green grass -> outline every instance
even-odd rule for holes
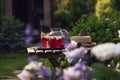
[[[14,53],[9,54],[11,53],[7,54],[0,54],[0,79],[7,78],[8,78],[8,76],[16,77],[15,76],[17,75],[13,73],[15,70],[22,70],[26,64],[28,64],[27,60],[28,56],[27,53],[20,53],[22,54]],[[43,62],[44,65],[53,69],[53,67],[50,62],[46,59],[39,59],[39,61]]]
[[[24,65],[28,64],[27,63],[27,55],[25,53],[21,54],[18,54],[12,53],[10,54],[0,54],[1,59],[0,60],[0,79],[3,78],[7,78],[7,76],[15,76],[15,74],[13,74],[13,71],[21,69],[23,69]]]

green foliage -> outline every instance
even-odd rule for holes
[[[112,5],[113,9],[114,9],[118,11],[120,11],[120,0],[111,0]]]
[[[61,26],[65,27],[63,26],[71,27],[71,23],[72,23],[76,22],[80,17],[81,19],[81,15],[83,14],[87,14],[92,12],[93,13],[95,9],[95,6],[94,8],[96,0],[86,0],[88,1],[84,0],[55,0],[55,26],[58,26],[63,27]],[[69,29],[71,29],[70,27]]]
[[[94,63],[92,66],[93,70],[94,68],[96,73],[92,76],[93,79],[100,80],[116,80],[120,78],[120,73],[117,72],[114,68],[108,67],[101,63]]]
[[[120,42],[120,38],[114,38],[112,42],[116,43]]]
[[[71,23],[71,19],[70,14],[66,13],[62,11],[61,13],[61,11],[57,11],[56,13],[55,11],[55,26],[58,27],[62,27],[63,28],[67,26]],[[57,21],[56,22],[56,20],[57,20]]]
[[[95,7],[96,0],[69,0],[68,10],[69,10],[72,17],[73,22],[77,21],[80,17],[81,19],[82,14],[87,14],[93,12],[94,12],[95,8],[94,5]]]
[[[14,18],[14,17],[3,16],[2,18],[2,22],[0,26],[0,51],[3,52],[19,52],[23,50],[24,51],[25,51],[24,48],[25,48],[24,39],[24,26],[23,28],[24,24],[25,23],[23,23],[19,20]]]
[[[118,32],[117,32],[120,28],[120,12],[114,12],[111,14],[103,14],[99,20],[95,15],[91,15],[89,16],[83,15],[83,17],[77,22],[75,22],[77,23],[73,25],[73,28],[70,33],[72,35],[70,36],[77,35],[79,34],[81,29],[84,28],[86,28],[88,32],[88,35],[90,35],[93,41],[100,43],[103,42],[108,42],[113,41],[113,39],[118,37]]]

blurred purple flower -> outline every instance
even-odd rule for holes
[[[32,35],[35,36],[39,35],[39,31],[36,29],[34,29]]]
[[[86,71],[85,70],[87,69],[87,65],[86,67],[85,63],[81,62],[76,64],[74,65],[76,66],[74,66],[76,70]]]
[[[63,75],[62,77],[61,75],[61,80],[62,80],[62,78],[63,76],[64,80],[87,80],[87,79],[91,77],[89,76],[92,76],[95,72],[95,71],[91,69],[93,68],[88,67],[86,64],[86,62],[81,62],[79,63],[78,63],[71,67],[69,67],[66,69],[64,69],[63,74]]]
[[[52,72],[51,74],[51,70],[44,66],[41,66],[39,72],[40,74],[43,78],[51,76]]]
[[[63,74],[63,70],[59,68],[56,68],[56,74],[57,76],[61,76]]]
[[[31,80],[32,78],[32,73],[26,70],[22,70],[22,72],[17,75],[17,78],[20,80]]]
[[[95,74],[96,71],[91,69],[88,69],[84,74],[84,78],[87,79],[91,77],[91,76]]]
[[[57,80],[64,80],[63,75],[63,69],[59,68],[56,68],[56,72]]]
[[[33,72],[32,75],[32,80],[36,80],[37,76],[37,73]]]
[[[39,48],[43,47],[42,46],[41,42],[39,42],[35,45]]]
[[[25,29],[25,33],[28,37],[29,36],[32,34],[32,28],[31,24],[27,24]]]
[[[28,58],[28,62],[35,61],[37,61],[38,57],[35,55],[30,56]]]
[[[83,74],[84,73],[80,70],[78,70],[78,66],[75,65],[75,66],[67,68],[68,69],[64,69],[64,71],[63,76],[64,80],[80,80],[80,78]]]
[[[82,48],[73,49],[75,50],[65,52],[63,53],[66,57],[69,63],[71,63],[73,60],[75,62],[79,60],[79,59],[84,57],[84,56],[87,52],[87,50],[85,48],[81,47]]]
[[[70,51],[75,49],[76,48],[78,43],[74,41],[72,41],[66,45],[66,51]]]
[[[82,63],[83,61],[86,65],[90,66],[95,60],[93,59],[95,58],[91,56],[90,50],[88,50],[88,51],[84,56],[81,61]]]
[[[25,42],[28,46],[33,40],[33,37],[29,36],[30,37],[26,37]]]

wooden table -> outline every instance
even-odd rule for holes
[[[64,54],[61,54],[66,50],[63,48],[42,48],[34,47],[31,47],[27,48],[28,53],[31,57],[31,55],[35,55],[39,57],[37,58],[47,58],[51,63],[54,67],[59,67],[60,65],[57,60],[59,57],[63,57],[61,58],[65,57]]]

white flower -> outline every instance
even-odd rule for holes
[[[81,47],[82,48],[77,48],[71,51],[64,52],[63,54],[65,54],[67,59],[69,63],[73,61],[76,61],[83,57],[87,52],[87,50],[85,48]]]
[[[109,19],[109,18],[105,18],[106,21],[111,19]]]
[[[16,76],[21,80],[31,80],[32,78],[32,73],[28,72],[30,71],[24,70],[19,74]]]
[[[28,65],[26,65],[24,69],[27,70],[31,71],[32,70],[39,71],[40,66],[42,66],[42,63],[40,62],[35,61],[31,61]]]
[[[117,43],[114,49],[114,57],[120,56],[120,43]]]
[[[120,34],[118,36],[120,39]]]
[[[100,44],[92,48],[91,51],[96,57],[97,58],[102,61],[107,60],[113,57],[114,56],[114,52],[115,44],[113,43],[103,43],[105,44]]]
[[[120,39],[120,30],[118,30],[118,36]]]

